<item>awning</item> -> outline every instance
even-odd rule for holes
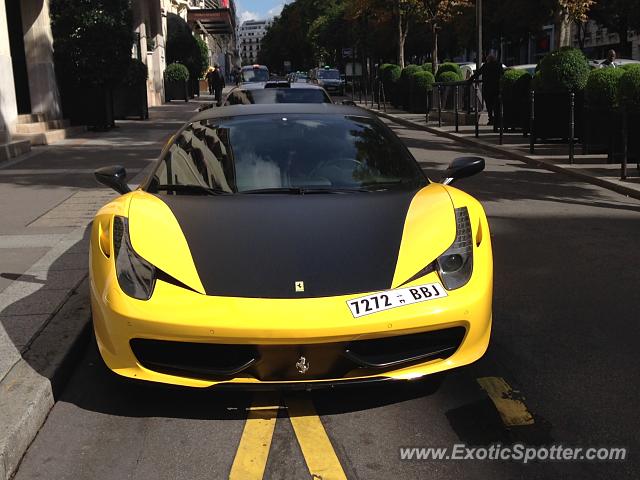
[[[192,29],[198,33],[214,35],[218,35],[233,34],[235,30],[235,20],[234,16],[229,8],[217,8],[215,9],[191,9],[188,11],[187,20]]]

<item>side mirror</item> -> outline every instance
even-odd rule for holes
[[[351,100],[343,100],[341,103],[346,106],[357,106],[355,102]]]
[[[121,194],[125,194],[131,191],[125,181],[126,175],[126,169],[122,166],[110,166],[97,169],[94,174],[98,182],[113,189]]]
[[[485,160],[480,157],[468,156],[470,157],[460,157],[453,160],[445,172],[443,177],[442,184],[447,185],[457,180],[475,175],[485,169]]]

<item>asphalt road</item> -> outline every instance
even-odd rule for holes
[[[451,372],[437,389],[439,379],[408,385],[393,385],[308,392],[291,396],[150,388],[117,381],[103,371],[93,349],[88,350],[21,464],[15,479],[165,479],[246,478],[231,469],[246,461],[248,471],[266,460],[264,479],[288,479],[323,478],[344,478],[337,473],[341,468],[348,479],[496,479],[535,478],[545,479],[640,478],[638,455],[640,421],[637,412],[640,377],[637,355],[640,313],[640,202],[547,171],[534,169],[514,160],[492,157],[429,134],[393,126],[433,180],[437,180],[449,161],[460,155],[479,154],[487,158],[487,171],[456,185],[482,200],[490,219],[495,260],[494,328],[490,349],[479,363]],[[525,465],[512,461],[400,460],[400,447],[451,447],[455,444],[486,446],[499,443],[504,447],[515,444],[629,448],[626,461],[613,462],[536,462]],[[506,382],[516,391],[509,393],[534,419],[526,425],[506,427],[503,412],[477,381],[487,377]]]

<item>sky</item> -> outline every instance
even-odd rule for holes
[[[280,13],[285,3],[289,3],[293,0],[236,0],[236,7],[237,15],[241,23],[244,21],[254,19],[264,19],[272,17]]]

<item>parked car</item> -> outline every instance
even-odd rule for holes
[[[316,68],[311,71],[310,78],[311,82],[324,88],[330,93],[334,93],[338,95],[344,95],[344,85],[342,81],[338,70],[326,66],[323,68]]]
[[[323,88],[316,85],[305,83],[292,83],[285,81],[270,81],[268,82],[262,82],[248,83],[234,88],[228,93],[223,102],[223,106],[236,105],[268,104],[281,103],[332,103],[330,96]]]
[[[524,70],[528,73],[533,76],[535,73],[537,68],[537,64],[523,64],[519,65],[515,65],[507,67],[506,66],[507,69],[520,70]]]
[[[118,375],[136,380],[203,388],[213,386],[310,388],[353,383],[388,381],[406,382],[473,363],[484,355],[491,336],[493,265],[490,229],[481,202],[448,184],[483,170],[484,159],[466,156],[453,161],[439,184],[428,179],[411,153],[375,114],[356,107],[300,104],[236,106],[208,110],[195,116],[172,137],[145,181],[134,191],[129,191],[124,167],[107,167],[95,172],[98,180],[121,194],[97,212],[91,229],[89,282],[94,330],[100,355],[107,367]]]
[[[612,63],[617,67],[628,64],[640,64],[640,61],[629,59],[618,58]],[[606,59],[599,59],[593,60],[589,60],[589,65],[593,68],[601,68],[603,63]]]
[[[255,65],[247,66],[242,67],[240,74],[240,83],[263,82],[270,80],[270,75],[269,71],[267,67],[263,65],[259,65]]]

